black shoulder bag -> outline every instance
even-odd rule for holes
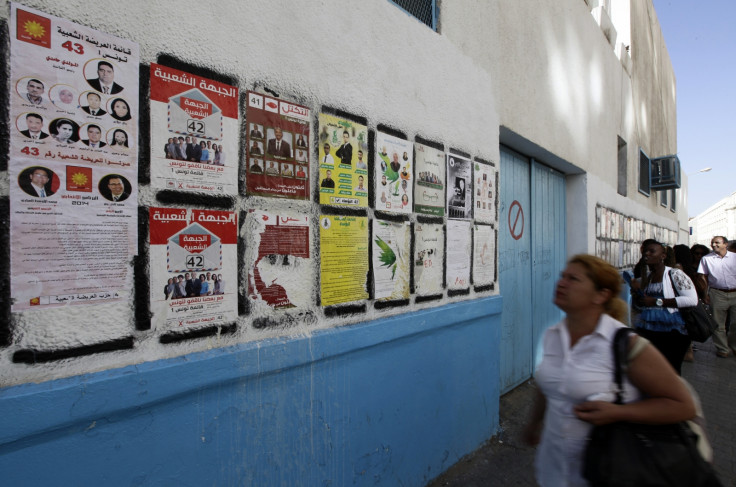
[[[698,298],[698,302],[696,306],[691,307],[677,308],[682,317],[690,339],[701,343],[707,341],[718,326],[703,301]],[[676,296],[680,295],[672,277],[672,269],[668,274],[671,283]]]
[[[717,487],[722,486],[712,467],[702,458],[697,449],[695,435],[685,422],[665,425],[653,425],[622,422],[593,427],[585,453],[583,467],[583,476],[595,487],[615,486],[624,487],[644,486],[651,487]],[[628,367],[628,337],[632,330],[628,328],[622,328],[617,331],[613,341],[614,369],[614,378],[617,388],[615,404],[623,404],[623,377]]]

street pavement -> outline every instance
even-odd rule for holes
[[[463,458],[432,482],[426,487],[477,487],[496,486],[533,487],[537,485],[534,476],[534,461],[535,449],[525,445],[521,439],[521,434],[529,414],[535,390],[532,379],[501,397],[499,432],[479,449]],[[736,357],[722,358],[716,357],[712,339],[703,344],[696,344],[694,363],[683,363],[683,375],[696,390],[700,398],[707,423],[706,427],[709,439],[714,451],[714,466],[724,487],[736,487]]]

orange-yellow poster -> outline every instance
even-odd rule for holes
[[[320,266],[321,300],[322,306],[326,306],[365,299],[369,297],[367,292],[368,254],[368,221],[367,217],[321,215],[320,220],[320,238],[321,260]]]
[[[356,207],[368,207],[368,183],[367,162],[368,152],[368,135],[366,126],[327,114],[319,114],[319,178],[320,204]]]

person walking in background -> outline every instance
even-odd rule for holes
[[[616,269],[601,259],[588,255],[576,255],[569,261],[556,286],[554,302],[567,316],[545,332],[543,340],[543,358],[535,374],[538,390],[530,420],[524,432],[524,440],[531,445],[538,445],[535,466],[537,480],[542,487],[588,486],[587,480],[582,478],[584,453],[592,427],[622,420],[653,424],[666,424],[692,419],[696,413],[695,405],[689,392],[662,355],[642,337],[630,337],[629,366],[624,382],[624,404],[614,404],[611,383],[614,367],[612,343],[616,331],[626,326],[621,321],[626,315],[626,304],[620,298],[621,278]]]
[[[726,329],[726,322],[728,312],[732,316],[736,315],[736,254],[727,250],[728,240],[725,236],[714,236],[711,241],[711,247],[713,251],[702,258],[697,272],[703,284],[709,289],[706,298],[706,304],[710,304],[713,313],[713,317],[718,326],[713,335],[713,341],[716,348],[716,356],[723,358],[729,357],[732,352],[736,352],[736,333],[729,334]]]
[[[697,268],[693,263],[693,258],[691,250],[687,245],[679,244],[674,246],[673,250],[676,264],[673,267],[680,269],[688,276],[693,283],[699,300],[704,300],[706,290],[702,284],[702,282],[697,276]],[[693,362],[696,348],[692,342],[691,343],[684,357],[684,361]]]

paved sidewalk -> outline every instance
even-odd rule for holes
[[[536,487],[533,464],[535,449],[524,445],[521,439],[521,432],[528,416],[534,393],[533,381],[528,381],[500,398],[500,432],[479,449],[463,458],[426,487],[468,487],[505,486]],[[696,344],[695,362],[683,364],[683,376],[692,384],[699,394],[707,422],[707,430],[714,453],[714,465],[724,487],[736,487],[736,358],[716,358],[714,345],[710,341],[704,344]]]

